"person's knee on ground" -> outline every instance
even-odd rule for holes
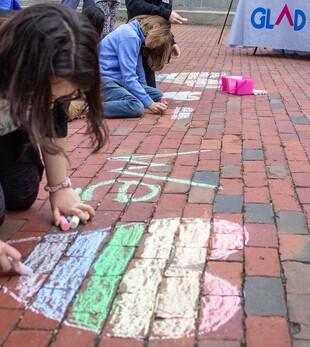
[[[40,171],[37,165],[25,164],[21,164],[17,165],[14,165],[11,169],[7,170],[5,177],[1,177],[1,181],[5,203],[6,210],[16,210],[14,211],[24,210],[30,208],[36,199],[38,194],[40,182],[41,178]]]
[[[128,105],[128,113],[127,111],[128,116],[135,117],[135,116],[139,117],[143,116],[144,112],[144,106],[137,98],[136,100],[132,100]]]
[[[141,117],[144,113],[144,106],[142,102],[128,91],[128,90],[116,82],[110,79],[106,78],[102,78],[101,83],[101,97],[103,101],[102,103],[105,117],[108,118],[113,118],[120,117],[124,118],[129,117]]]
[[[104,114],[105,118],[114,118],[118,117],[123,118],[129,117],[127,118],[139,117],[143,116],[144,112],[144,105],[138,99],[134,98],[131,99],[126,101],[127,100],[119,100],[107,101],[103,102],[103,104]]]

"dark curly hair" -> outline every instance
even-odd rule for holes
[[[71,9],[61,5],[53,4],[39,4],[27,8],[15,14],[4,22],[0,28],[0,96],[9,102],[11,116],[15,124],[26,130],[32,143],[37,144],[46,151],[50,153],[59,153],[60,149],[53,141],[55,134],[53,114],[51,107],[51,79],[60,78],[75,84],[84,93],[88,108],[87,121],[89,134],[91,135],[95,151],[100,149],[106,143],[108,136],[108,129],[103,117],[103,112],[100,94],[100,83],[97,44],[99,37],[85,16],[80,16]],[[47,140],[46,134],[50,134]]]

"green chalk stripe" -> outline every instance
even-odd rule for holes
[[[103,323],[108,315],[110,303],[113,297],[115,291],[121,279],[121,276],[117,276],[109,278],[105,277],[92,276],[88,283],[86,291],[78,295],[74,303],[72,313],[68,320],[77,325],[88,328],[94,331],[100,331]]]
[[[95,313],[83,312],[72,312],[68,317],[68,322],[80,327],[87,329],[96,333],[100,333],[101,327],[106,318],[106,312]]]
[[[112,239],[96,261],[93,267],[93,273],[84,291],[78,294],[73,304],[72,311],[68,318],[69,322],[78,326],[86,328],[96,332],[100,331],[107,316],[116,290],[120,281],[122,275],[134,253],[144,231],[144,225],[140,223],[139,224],[123,225],[118,227]]]
[[[99,257],[97,261],[95,262],[94,267],[94,274],[98,276],[116,276],[121,275],[127,266],[128,262],[132,257],[135,251],[135,247],[112,246],[108,245],[107,247]]]
[[[118,246],[124,246],[135,247],[139,242],[144,231],[144,224],[140,223],[136,223],[138,224],[127,225],[123,225],[118,228],[112,239],[109,244],[109,245]]]

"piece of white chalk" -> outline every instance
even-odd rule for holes
[[[70,228],[73,229],[77,228],[80,222],[80,218],[77,216],[72,216],[71,220],[70,221]]]
[[[28,266],[24,265],[26,264],[21,263],[19,264],[20,266],[20,274],[23,275],[30,276],[34,274],[33,270]]]
[[[13,267],[14,262],[12,258],[12,257],[9,256],[8,258],[12,265],[12,269],[17,273],[21,275],[32,276],[34,272],[33,271],[30,267],[26,265],[21,262],[18,262],[19,267],[20,271],[18,272],[16,271],[14,265]]]

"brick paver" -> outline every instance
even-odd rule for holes
[[[216,44],[220,28],[184,25],[174,27],[176,38],[182,49],[182,55],[159,74],[159,88],[180,100],[170,100],[168,113],[159,116],[147,113],[141,119],[109,119],[110,141],[108,147],[96,154],[91,154],[92,148],[85,134],[85,120],[76,120],[69,125],[69,154],[73,184],[80,189],[82,198],[96,209],[96,219],[75,231],[64,234],[52,226],[47,193],[41,187],[38,199],[29,211],[8,214],[5,224],[0,228],[0,236],[21,251],[24,261],[33,268],[35,275],[30,277],[0,277],[0,345],[36,347],[53,346],[126,347],[310,347],[310,303],[309,280],[310,242],[310,191],[309,136],[310,124],[309,63],[306,58],[277,55],[270,50],[259,50],[255,57],[252,49],[234,50]],[[255,88],[267,90],[268,95],[239,97],[221,93],[218,89],[221,74],[249,74],[255,79]],[[191,112],[179,112],[181,108],[192,108]]]

